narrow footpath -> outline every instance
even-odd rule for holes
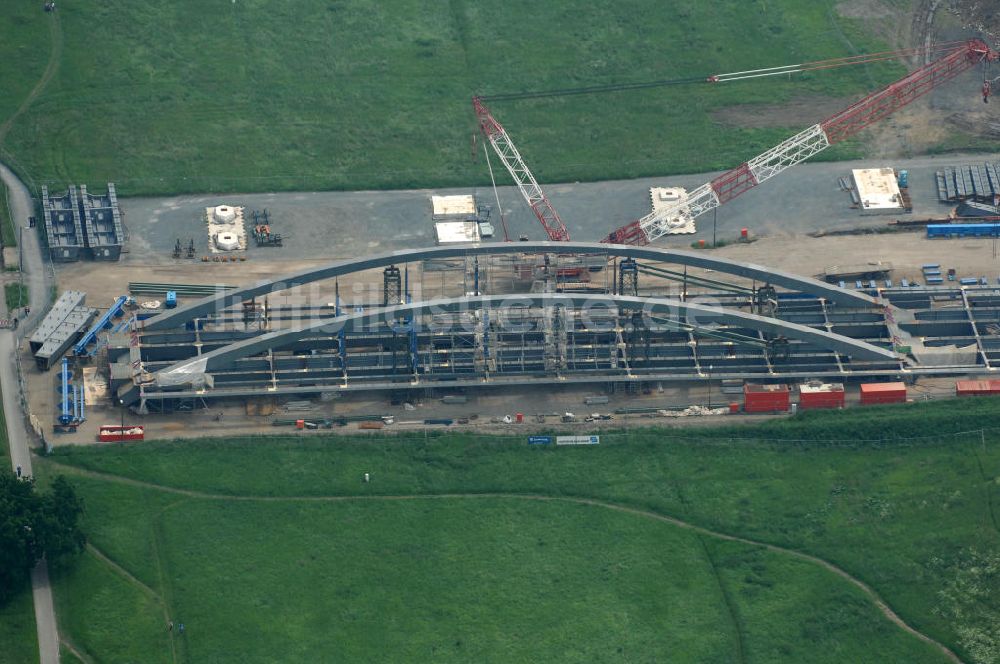
[[[12,469],[20,467],[23,475],[33,475],[29,444],[30,440],[20,402],[21,396],[15,363],[15,351],[25,336],[33,330],[49,307],[49,297],[53,283],[43,258],[37,229],[26,229],[33,206],[30,194],[25,186],[6,166],[0,165],[0,178],[8,187],[10,205],[15,231],[18,235],[24,282],[28,286],[31,315],[22,321],[17,330],[0,330],[0,377],[10,450]],[[41,664],[59,664],[59,639],[52,594],[47,567],[44,560],[32,572],[32,586]],[[0,308],[6,309],[6,304],[0,301]]]

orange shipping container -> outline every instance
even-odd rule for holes
[[[906,401],[907,396],[906,385],[902,382],[893,382],[889,383],[871,383],[861,384],[860,389],[860,400],[862,405],[893,403],[902,403]]]
[[[1000,394],[1000,380],[965,380],[956,382],[956,396],[975,396]]]
[[[783,384],[773,385],[744,384],[744,411],[748,413],[761,412],[775,412],[788,411],[790,403],[790,391],[788,386]]]

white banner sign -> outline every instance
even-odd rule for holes
[[[599,444],[599,435],[586,435],[584,436],[556,436],[556,445],[595,445]]]

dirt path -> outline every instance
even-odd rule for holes
[[[49,61],[42,76],[15,112],[0,125],[0,147],[2,147],[9,131],[15,120],[25,112],[46,87],[58,70],[63,48],[63,38],[60,18],[58,12],[53,12],[49,23],[51,46]]]
[[[717,585],[735,635],[736,661],[740,664],[745,664],[746,656],[743,631],[736,608],[719,572],[718,568],[704,537],[699,535],[697,539]]]
[[[165,624],[172,622],[166,600],[158,593],[100,550],[88,542],[86,548],[88,552],[131,585],[139,589],[154,600],[161,607]],[[177,662],[177,656],[173,630],[169,630],[169,641],[171,649],[172,661]],[[157,553],[156,558],[159,564],[159,554]],[[163,579],[161,574],[161,584]]]
[[[77,659],[85,664],[94,664],[94,660],[88,656],[87,656],[72,643],[63,637],[60,642],[60,644],[73,654]]]
[[[140,589],[159,603],[163,602],[162,598],[155,590],[144,583],[120,565],[90,543],[86,544],[86,550],[97,559],[109,567],[116,573],[132,585]]]
[[[69,473],[91,478],[206,500],[253,502],[324,502],[383,501],[483,499],[502,499],[577,504],[603,508],[668,524],[704,536],[758,547],[820,566],[847,581],[865,593],[887,619],[906,632],[935,647],[951,661],[960,664],[964,663],[951,649],[908,624],[867,584],[831,562],[810,554],[768,543],[716,531],[667,515],[602,500],[580,497],[509,493],[457,493],[394,495],[293,496],[254,496],[217,494],[166,486],[119,476],[76,468],[48,459],[50,463]]]

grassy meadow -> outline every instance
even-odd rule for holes
[[[4,285],[5,302],[8,312],[12,312],[16,309],[21,307],[29,303],[28,287],[17,282]]]
[[[619,3],[445,2],[342,0],[205,2],[188,0],[164,3],[84,0],[61,5],[56,16],[27,3],[16,11],[15,21],[0,23],[0,79],[12,82],[0,106],[1,124],[41,77],[50,49],[57,48],[57,68],[26,111],[14,120],[3,144],[10,161],[30,184],[116,181],[123,195],[218,191],[408,188],[489,182],[484,163],[471,154],[475,123],[470,96],[698,76],[884,50],[864,21],[840,16],[836,0],[776,0],[673,3],[669,12],[652,0],[628,0]],[[493,111],[508,128],[541,182],[590,180],[702,171],[734,166],[822,117],[803,117],[786,128],[742,128],[712,121],[713,111],[739,105],[772,104],[809,96],[855,98],[900,76],[901,66],[882,63],[836,71],[721,85],[704,84],[618,93],[496,103]],[[835,148],[830,157],[855,155],[861,143]]]
[[[818,557],[867,584],[907,623],[978,664],[995,661],[990,638],[1000,624],[996,553],[1000,539],[993,508],[1000,475],[1000,430],[995,399],[810,414],[753,427],[641,430],[604,436],[598,448],[527,447],[524,438],[448,435],[413,438],[312,436],[59,448],[45,465],[45,472],[69,472],[87,502],[87,526],[95,550],[87,565],[56,580],[66,632],[94,656],[133,646],[133,622],[145,662],[166,659],[174,652],[185,661],[271,660],[269,653],[288,652],[289,661],[307,661],[338,647],[355,659],[398,661],[420,659],[512,661],[532,652],[559,661],[643,661],[671,652],[677,661],[813,661],[943,661],[939,651],[888,622],[865,593],[812,560],[719,536],[732,535]],[[119,581],[109,585],[107,603],[131,608],[122,617],[102,612],[74,588],[91,584],[97,562]],[[184,639],[153,629],[168,616],[190,623]],[[680,528],[660,516],[677,518],[711,532]],[[986,428],[967,434],[970,421]]]
[[[24,590],[8,603],[0,607],[0,644],[4,644],[0,652],[0,662],[7,664],[37,664],[38,658],[37,636],[32,597],[30,585],[26,584]]]
[[[5,184],[0,181],[0,244],[4,247],[13,247],[17,245],[15,228],[11,217],[9,203],[9,193]]]
[[[0,34],[4,35],[0,42],[0,71],[2,75],[4,94],[0,95],[0,126],[8,118],[13,116],[41,77],[46,67],[51,47],[50,34],[50,23],[44,15],[39,4],[24,2],[12,3],[3,5],[3,21],[0,25]]]

